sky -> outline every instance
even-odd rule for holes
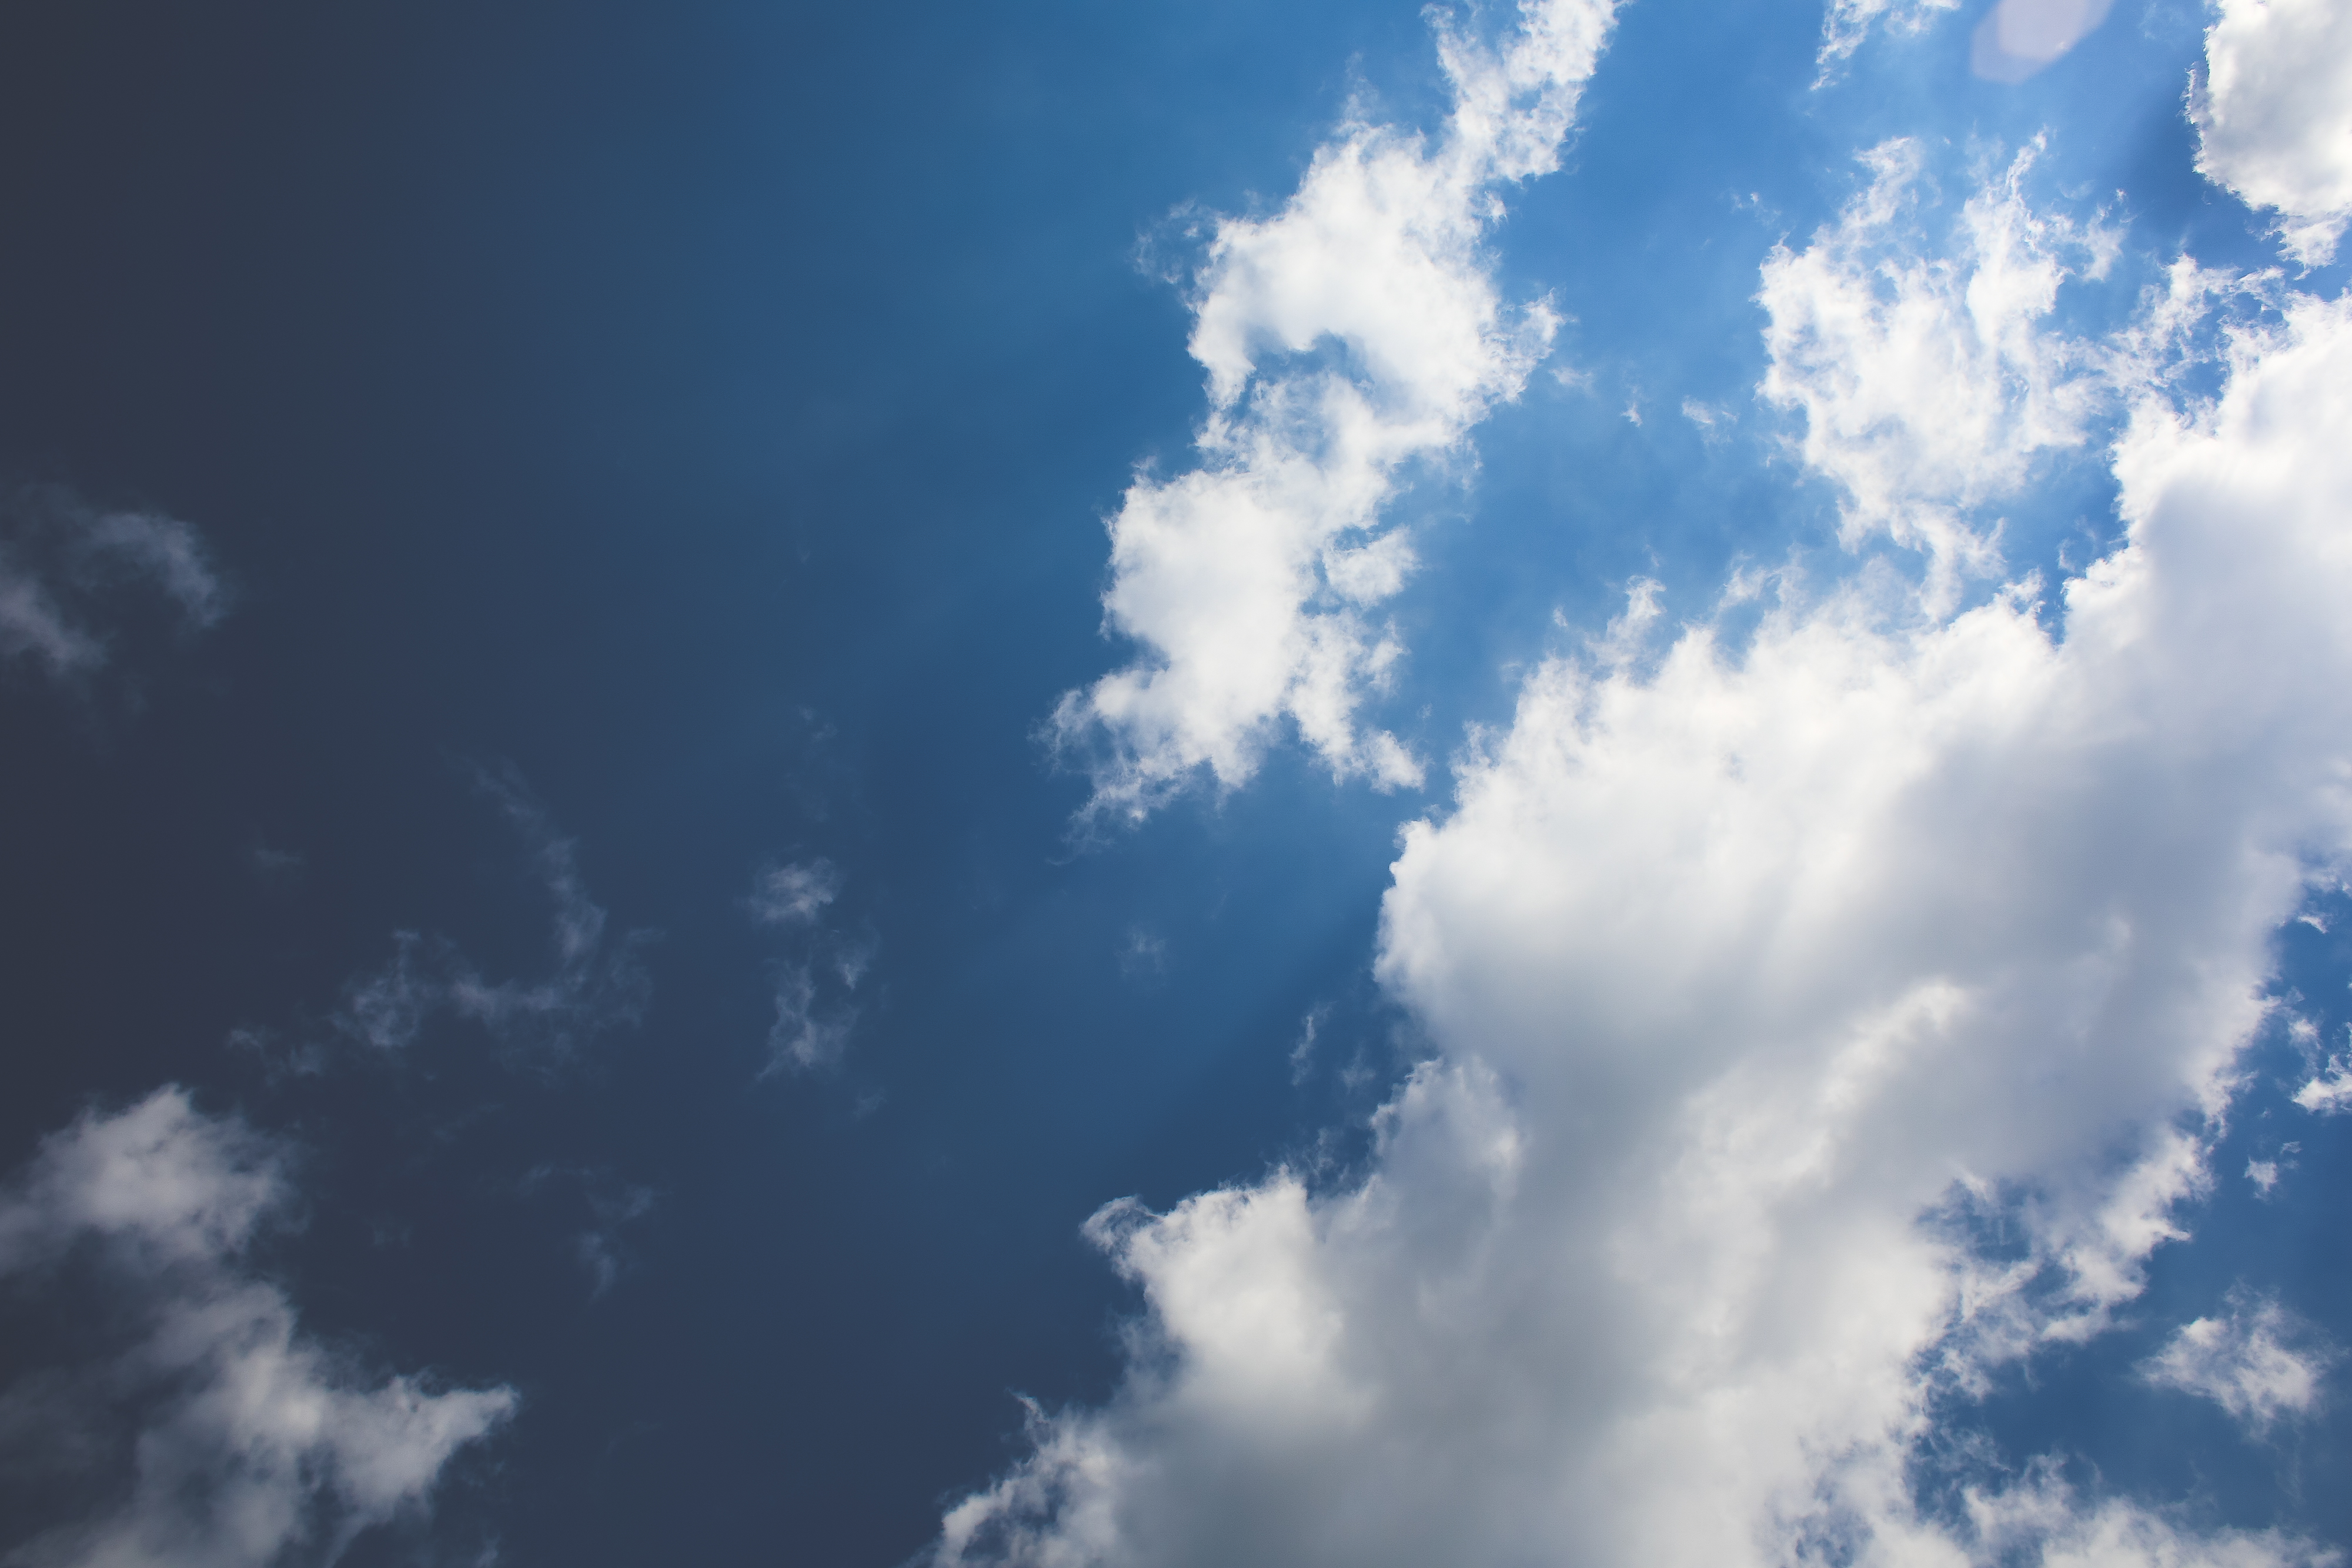
[[[1818,0],[1706,9],[1672,0],[816,8],[736,0],[363,6],[33,0],[0,17],[0,1562],[5,1568],[681,1563],[893,1567],[2317,1568],[2352,1554],[2352,12],[2321,0]]]

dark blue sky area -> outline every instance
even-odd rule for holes
[[[11,1045],[0,1132],[12,1162],[89,1101],[118,1104],[169,1079],[303,1142],[308,1225],[278,1258],[313,1323],[376,1359],[522,1390],[523,1425],[444,1502],[444,1528],[498,1536],[514,1562],[895,1562],[935,1528],[939,1498],[1003,1463],[1018,1388],[1059,1400],[1106,1386],[1119,1289],[1076,1231],[1100,1201],[1133,1190],[1162,1202],[1278,1156],[1318,1125],[1334,1081],[1290,1089],[1288,1051],[1309,1008],[1340,1005],[1323,1048],[1393,1060],[1362,976],[1394,812],[1277,762],[1268,791],[1184,814],[1109,855],[1073,856],[1064,832],[1083,785],[1052,776],[1032,733],[1059,692],[1099,672],[1100,519],[1139,457],[1181,450],[1198,405],[1180,297],[1135,267],[1138,242],[1182,200],[1278,199],[1349,89],[1350,55],[1425,64],[1411,6],[877,13],[767,6],[97,6],[17,7],[1,25],[0,469],[201,528],[236,597],[225,623],[66,695],[11,669],[0,843]],[[521,840],[474,778],[510,765],[536,796],[619,933],[649,929],[650,1009],[558,1062],[500,1056],[477,1027],[443,1019],[399,1065],[363,1060],[275,1081],[231,1030],[267,1030],[281,1052],[324,1035],[347,982],[386,963],[400,928],[446,937],[493,978],[546,970],[549,913]],[[758,864],[815,854],[844,871],[843,909],[878,946],[846,1065],[838,1078],[761,1080],[775,945],[742,911]],[[602,1297],[571,1247],[598,1197],[639,1186],[656,1197],[621,1233],[629,1265]]]

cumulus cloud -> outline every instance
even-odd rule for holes
[[[2290,255],[2309,267],[2327,263],[2352,212],[2352,13],[2334,0],[2218,0],[2218,17],[2206,33],[2205,69],[2189,92],[2189,112],[2200,135],[2198,168],[2206,177],[2229,188],[2252,207],[2277,212],[2282,241]]]
[[[2321,1380],[2336,1355],[2276,1302],[2240,1294],[2232,1296],[2226,1316],[2198,1318],[2181,1327],[2161,1352],[2142,1365],[2142,1375],[2154,1384],[2213,1400],[2256,1436],[2264,1435],[2280,1418],[2306,1415],[2318,1407],[2322,1395]]]
[[[1930,608],[1948,610],[1961,577],[1999,571],[1998,531],[1979,512],[2025,486],[2041,455],[2082,444],[2106,390],[2095,350],[2044,327],[2067,278],[2105,275],[2119,241],[2107,228],[2032,207],[2022,188],[2042,146],[2033,143],[1968,198],[1946,244],[1931,244],[1923,148],[1896,138],[1862,155],[1871,181],[1801,252],[1777,246],[1764,266],[1758,300],[1770,318],[1764,340],[1770,361],[1759,392],[1769,402],[1803,413],[1802,461],[1840,490],[1843,537],[1851,547],[1879,532],[1930,554]]]
[[[95,1287],[104,1310],[79,1314],[72,1363],[34,1372],[0,1395],[0,1484],[23,1489],[15,1517],[37,1531],[7,1559],[28,1568],[248,1568],[290,1561],[332,1561],[364,1529],[423,1512],[453,1456],[497,1430],[518,1405],[510,1389],[441,1389],[415,1375],[378,1379],[303,1333],[287,1293],[257,1272],[249,1255],[257,1238],[291,1201],[282,1149],[235,1120],[202,1113],[183,1089],[166,1088],[118,1114],[89,1114],[47,1141],[0,1197],[0,1273],[23,1292]]]
[[[828,860],[817,860],[765,866],[758,872],[746,907],[756,923],[790,934],[788,948],[775,962],[774,1019],[768,1038],[770,1058],[762,1077],[786,1071],[824,1071],[838,1067],[845,1055],[859,1013],[851,999],[874,961],[876,943],[849,936],[825,924],[825,913],[840,896],[845,878]]]
[[[652,988],[639,955],[653,934],[638,930],[607,941],[608,911],[593,901],[578,867],[577,841],[562,836],[513,773],[481,774],[478,781],[523,838],[552,907],[552,971],[539,979],[489,982],[453,944],[412,931],[394,933],[394,955],[382,968],[350,981],[333,1023],[342,1037],[381,1051],[398,1051],[411,1046],[434,1017],[444,1013],[478,1023],[498,1040],[561,1061],[598,1034],[641,1020]]]
[[[2264,1019],[2271,936],[2352,846],[2352,538],[2341,525],[2352,481],[2352,306],[2291,295],[2273,326],[2235,329],[2220,397],[2181,405],[2146,380],[2111,459],[2126,542],[2064,585],[2053,629],[2026,583],[1959,612],[1890,601],[1867,580],[1779,602],[1737,643],[1702,618],[1653,660],[1557,658],[1528,677],[1514,722],[1463,759],[1452,813],[1408,825],[1383,910],[1376,973],[1435,1049],[1376,1118],[1368,1166],[1344,1180],[1288,1168],[1152,1213],[1114,1203],[1087,1229],[1143,1297],[1121,1389],[1102,1406],[1033,1412],[1028,1457],[943,1517],[938,1564],[1649,1563],[2290,1564],[2329,1555],[2280,1534],[2194,1533],[2129,1497],[2074,1497],[2044,1468],[1980,1476],[1956,1511],[1921,1502],[1913,1465],[2004,1364],[2103,1333],[2203,1191],[2240,1052]],[[2063,372],[2074,350],[2033,337],[2073,231],[2020,207],[2011,170],[1972,206],[1950,257],[1860,256],[1905,197],[1905,156],[1881,150],[1880,180],[1805,259],[1776,254],[1766,281],[1816,325],[1774,344],[1782,385],[1826,417],[1805,455],[1844,486],[1859,523],[1938,548],[1924,519],[2011,484],[2035,452],[2083,439]]]
[[[103,511],[61,486],[24,488],[0,501],[0,661],[25,661],[60,683],[84,678],[109,664],[125,590],[144,590],[169,601],[183,629],[200,632],[215,624],[226,612],[227,595],[200,534],[185,522],[148,511]]]
[[[1207,369],[1211,412],[1197,438],[1198,465],[1176,476],[1139,476],[1110,522],[1112,578],[1104,598],[1107,628],[1142,646],[1137,662],[1062,698],[1048,730],[1059,751],[1088,757],[1094,789],[1087,817],[1136,820],[1203,770],[1224,787],[1250,778],[1273,732],[1287,718],[1338,777],[1366,775],[1383,786],[1418,784],[1423,768],[1392,736],[1359,721],[1364,696],[1383,687],[1404,650],[1376,612],[1399,591],[1416,563],[1410,538],[1381,517],[1410,465],[1454,458],[1489,407],[1517,396],[1558,325],[1547,305],[1505,306],[1482,249],[1509,184],[1550,171],[1612,22],[1613,0],[1524,0],[1516,29],[1493,47],[1440,19],[1437,41],[1453,95],[1452,113],[1435,139],[1352,118],[1316,155],[1296,194],[1271,216],[1219,219],[1194,281],[1192,354]]]

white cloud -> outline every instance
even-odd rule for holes
[[[121,618],[118,591],[126,585],[156,590],[173,603],[183,629],[200,632],[215,624],[226,612],[227,595],[200,536],[189,524],[156,513],[98,510],[64,486],[27,487],[0,501],[0,660],[27,659],[54,680],[73,681],[104,667],[111,657],[110,631]]]
[[[362,1530],[423,1511],[452,1456],[500,1427],[518,1404],[511,1389],[444,1390],[405,1375],[378,1382],[302,1333],[286,1293],[257,1273],[247,1254],[258,1231],[289,1202],[281,1151],[236,1121],[205,1116],[180,1089],[167,1088],[116,1115],[89,1114],[49,1139],[0,1199],[0,1273],[37,1286],[94,1257],[110,1310],[84,1326],[129,1332],[100,1359],[28,1377],[0,1396],[0,1433],[12,1469],[60,1482],[59,1496],[97,1490],[106,1500],[93,1513],[49,1524],[8,1559],[27,1568],[260,1568],[299,1547],[331,1560]]]
[[[2141,1375],[2153,1384],[2211,1399],[2259,1437],[2284,1417],[2305,1416],[2318,1408],[2322,1399],[2321,1379],[2336,1356],[2314,1333],[2274,1302],[2240,1294],[2232,1295],[2226,1316],[2199,1318],[2182,1326],[2161,1352],[2142,1364]]]
[[[788,863],[765,867],[758,873],[750,906],[754,918],[761,924],[785,925],[812,925],[838,896],[843,883],[839,872],[827,861],[820,858],[807,863]]]
[[[1302,1016],[1299,1032],[1289,1055],[1292,1083],[1296,1086],[1305,1082],[1312,1068],[1318,1040],[1330,1016],[1331,1004],[1325,1002],[1318,1004]]]
[[[1923,218],[1924,152],[1917,142],[1898,138],[1863,155],[1872,181],[1801,252],[1778,246],[1765,265],[1758,300],[1770,316],[1765,341],[1771,361],[1759,392],[1769,402],[1803,413],[1802,459],[1840,489],[1843,538],[1851,547],[1879,532],[1931,555],[1930,608],[1948,609],[1961,577],[1999,571],[1998,527],[1979,521],[1979,511],[2023,488],[2041,454],[2081,445],[2106,389],[2094,351],[2043,328],[2066,278],[2104,275],[2118,242],[2109,230],[2032,209],[2021,189],[2041,146],[2031,145],[1969,197],[1947,247],[1927,246]]]
[[[826,926],[824,916],[839,898],[846,881],[830,861],[822,859],[762,867],[755,875],[753,891],[746,905],[756,923],[800,933],[775,964],[774,1019],[768,1036],[769,1061],[761,1076],[786,1071],[827,1071],[838,1066],[846,1051],[859,1012],[850,1000],[875,958],[877,945],[870,937],[854,939]]]
[[[1613,0],[1525,0],[1517,29],[1496,49],[1439,23],[1439,44],[1454,105],[1436,140],[1353,119],[1317,153],[1296,194],[1270,217],[1219,219],[1196,280],[1191,353],[1207,369],[1212,410],[1196,440],[1199,465],[1172,477],[1138,476],[1111,521],[1111,582],[1104,597],[1107,627],[1143,646],[1139,661],[1062,698],[1050,729],[1058,749],[1090,756],[1094,791],[1086,814],[1137,820],[1205,768],[1222,787],[1245,781],[1286,717],[1339,777],[1368,775],[1382,786],[1418,784],[1423,768],[1391,735],[1359,722],[1363,697],[1383,687],[1403,649],[1375,612],[1414,569],[1410,538],[1381,518],[1408,466],[1455,458],[1490,406],[1516,397],[1557,327],[1549,307],[1506,308],[1493,283],[1482,245],[1502,211],[1501,187],[1550,170],[1612,21]]]
[[[1680,406],[1680,412],[1685,419],[1699,426],[1703,432],[1712,433],[1718,424],[1737,422],[1737,414],[1727,408],[1709,404],[1691,397],[1685,397]]]
[[[2322,1550],[2276,1531],[2223,1530],[2202,1535],[2184,1531],[2157,1514],[2116,1501],[2085,1508],[2048,1465],[2037,1465],[2021,1484],[1993,1495],[1975,1494],[1969,1499],[1969,1522],[1989,1562],[2018,1562],[2022,1550],[2042,1568],[2277,1568],[2284,1563],[2326,1568],[2341,1562],[2341,1553]]]
[[[1034,1413],[1030,1457],[944,1517],[939,1563],[1123,1564],[1634,1563],[1731,1568],[1813,1551],[1867,1564],[2284,1564],[2326,1556],[2281,1535],[2189,1533],[2126,1497],[2075,1499],[2041,1472],[1980,1487],[1957,1520],[1916,1506],[1909,1465],[1995,1365],[2102,1333],[2200,1193],[2240,1050],[2264,1019],[2270,935],[2297,911],[2314,856],[2338,867],[2352,844],[2352,547],[2339,508],[2352,484],[2352,306],[2288,296],[2280,325],[2234,336],[2224,396],[2182,410],[2143,383],[2113,460],[2128,543],[2064,585],[2061,631],[2046,628],[2027,585],[1940,618],[1856,581],[1811,601],[1785,596],[1742,646],[1691,625],[1654,661],[1550,662],[1527,680],[1514,725],[1464,759],[1452,815],[1409,825],[1384,907],[1377,973],[1438,1051],[1379,1115],[1368,1170],[1336,1185],[1288,1169],[1152,1214],[1113,1204],[1088,1229],[1145,1297],[1120,1392],[1100,1407]],[[2041,450],[2083,438],[2062,371],[2074,350],[2034,339],[2071,231],[2021,208],[2011,173],[1970,207],[1954,259],[1855,258],[1906,186],[1885,176],[1806,261],[1776,255],[1767,293],[1801,279],[1823,350],[1801,394],[1832,415],[1809,450],[1870,525],[1924,536],[1919,509],[1991,495]],[[1846,278],[1874,270],[1889,288],[1839,317]],[[1939,378],[1968,381],[1938,432]],[[1975,1239],[1997,1226],[2018,1249],[1993,1255]]]
[[[1164,977],[1168,967],[1168,946],[1164,937],[1139,924],[1130,927],[1119,945],[1117,956],[1119,970],[1123,977],[1132,981],[1153,982]]]
[[[489,981],[449,942],[408,931],[394,933],[394,956],[381,969],[350,981],[333,1023],[341,1035],[381,1051],[398,1051],[411,1046],[433,1017],[443,1011],[478,1023],[496,1040],[561,1061],[598,1034],[641,1020],[652,986],[638,955],[653,934],[636,930],[614,942],[606,941],[607,910],[593,901],[579,869],[576,841],[559,836],[546,814],[510,771],[477,779],[524,839],[551,904],[552,970],[541,979]]]
[[[1960,0],[1831,0],[1824,12],[1822,38],[1818,57],[1822,73],[1814,85],[1822,86],[1840,64],[1856,53],[1874,27],[1882,26],[1897,36],[1915,37],[1926,31],[1945,14],[1958,7]]]
[[[774,1017],[768,1038],[770,1058],[762,1077],[788,1070],[803,1071],[828,1070],[840,1065],[858,1015],[854,1008],[821,999],[821,984],[836,978],[845,991],[855,988],[860,970],[850,967],[827,967],[812,961],[787,961],[778,967],[774,1002]]]
[[[2327,262],[2352,213],[2352,12],[2336,0],[2218,0],[2218,18],[2206,33],[2206,69],[2189,95],[2189,111],[2200,135],[2198,170],[2254,207],[2276,211],[2288,254],[2309,266]]]
[[[2322,1071],[2302,1085],[2294,1097],[2296,1103],[2307,1110],[2326,1115],[2352,1111],[2352,1061],[2340,1056],[2329,1059]]]

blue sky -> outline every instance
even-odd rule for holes
[[[2352,216],[2352,29],[2322,0],[1857,0],[1738,8],[1547,0],[1447,13],[1402,5],[1027,7],[23,5],[0,23],[0,712],[5,1059],[0,1130],[0,1561],[30,1564],[320,1563],[2305,1564],[2352,1549],[2344,1391],[2352,645],[2344,635],[2352,341],[2337,237]]]

